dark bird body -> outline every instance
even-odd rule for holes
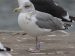
[[[68,13],[65,9],[60,6],[56,4],[54,0],[30,0],[34,5],[36,10],[48,13],[54,16],[55,17],[62,19],[62,21],[68,22],[72,22],[72,20],[74,20],[75,20],[75,19],[73,19],[75,17],[72,17],[72,16],[68,18],[69,19],[71,20],[67,20],[66,18],[63,17],[68,15],[66,14]],[[71,18],[72,18],[72,19],[71,19]]]

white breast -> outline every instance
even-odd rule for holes
[[[35,15],[31,16],[23,13],[20,13],[18,19],[18,23],[23,30],[27,33],[33,36],[35,36],[44,34],[48,33],[47,34],[50,32],[50,29],[42,29],[38,27],[35,23],[37,20],[34,16]]]

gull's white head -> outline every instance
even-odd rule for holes
[[[31,2],[28,0],[18,0],[18,2],[19,6],[26,2]]]
[[[17,8],[16,7],[15,12],[20,11],[18,12],[23,12],[23,13],[35,11],[34,5],[28,0],[18,0],[19,4],[19,8]]]

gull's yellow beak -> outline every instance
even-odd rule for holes
[[[15,12],[20,12],[21,10],[21,8],[16,8],[12,11]]]

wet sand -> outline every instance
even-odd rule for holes
[[[28,35],[23,32],[19,31],[15,32],[17,31],[10,31],[12,32],[8,31],[1,31],[0,34],[0,41],[5,45],[11,48],[12,50],[10,53],[14,56],[75,56],[75,33],[74,32],[69,34],[69,36],[58,35],[56,36],[49,36],[39,37],[39,41],[41,42],[41,49],[40,53],[35,53],[27,52],[26,50],[29,48],[34,48],[35,46],[35,38]]]

